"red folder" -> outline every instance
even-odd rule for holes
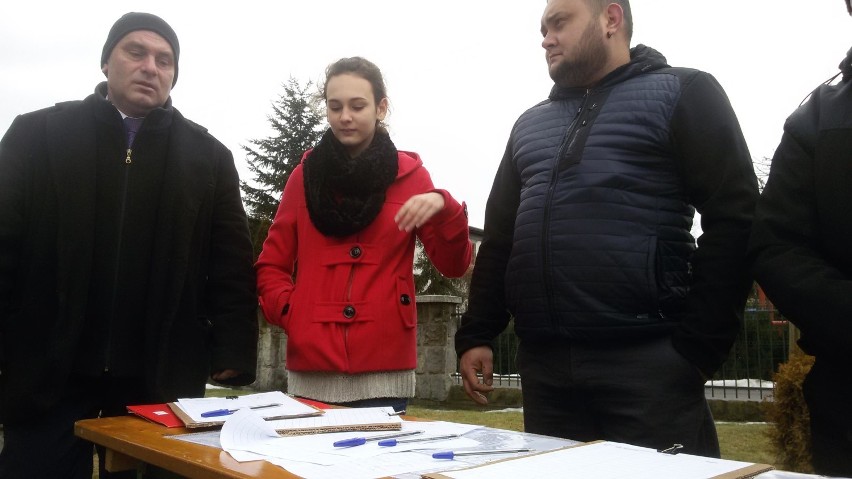
[[[184,423],[177,417],[168,405],[164,404],[154,404],[144,405],[126,406],[129,412],[150,421],[169,427],[183,427]]]
[[[304,404],[320,409],[328,409],[332,407],[332,406],[322,402],[305,398],[299,397],[295,397],[296,400]]]

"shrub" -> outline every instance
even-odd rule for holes
[[[770,439],[776,450],[777,458],[776,464],[786,470],[807,473],[814,472],[811,465],[810,444],[809,413],[803,396],[802,385],[805,377],[814,363],[814,358],[807,355],[798,348],[792,348],[788,362],[781,365],[774,376],[775,386],[774,401],[766,402],[767,420],[775,426],[769,430]]]

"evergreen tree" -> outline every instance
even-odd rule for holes
[[[441,274],[428,258],[421,242],[417,238],[416,243],[414,266],[414,271],[415,291],[417,295],[448,295],[461,297],[466,300],[469,288],[470,276],[473,269],[469,269],[467,273],[460,278],[448,278]]]
[[[272,105],[273,113],[267,118],[275,133],[267,138],[249,140],[250,146],[242,145],[250,171],[254,176],[252,183],[241,181],[241,188],[244,194],[243,199],[248,208],[249,223],[256,257],[259,252],[273,218],[277,210],[284,187],[291,173],[299,163],[304,152],[316,144],[323,133],[324,118],[309,91],[313,84],[309,80],[304,86],[292,77],[283,86],[285,91]]]

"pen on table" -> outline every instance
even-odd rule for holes
[[[205,418],[212,417],[216,417],[228,415],[232,414],[243,408],[237,408],[235,409],[220,409],[208,411],[201,413],[200,416]],[[268,404],[264,405],[252,406],[248,407],[248,409],[262,409],[281,406],[283,404],[277,403],[272,404]]]
[[[369,437],[358,437],[335,441],[333,444],[334,447],[347,447],[356,446],[364,444],[368,441],[380,441],[386,439],[409,436],[423,433],[425,431],[408,431]]]
[[[461,451],[455,452],[451,451],[437,452],[432,454],[432,457],[436,459],[452,459],[457,456],[479,455],[490,454],[505,454],[523,452],[529,452],[532,450],[528,448],[523,448],[519,449],[502,449],[488,450],[466,451]]]
[[[417,442],[438,440],[456,438],[460,436],[457,434],[450,434],[446,435],[436,436],[419,438],[403,439],[388,439],[379,441],[378,446],[395,446],[401,443]]]

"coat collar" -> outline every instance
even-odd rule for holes
[[[839,67],[843,75],[842,80],[847,82],[852,76],[852,49],[851,47],[844,59],[840,64]]]
[[[98,135],[115,135],[118,142],[124,136],[120,113],[102,94],[106,84],[100,84],[94,94],[81,101],[58,104],[56,110],[47,116],[45,136],[56,198],[58,224],[59,270],[70,272],[88,271],[92,262],[96,213],[96,194]],[[158,201],[158,224],[169,226],[159,227],[155,239],[155,254],[161,260],[176,254],[176,249],[188,254],[189,246],[175,242],[175,238],[190,238],[202,203],[211,193],[215,180],[215,170],[210,159],[215,158],[214,141],[200,141],[199,135],[206,135],[201,128],[184,119],[168,102],[167,107],[152,111],[146,118],[143,129],[169,128],[166,167],[161,195]],[[84,280],[72,286],[75,291],[89,286]]]
[[[642,74],[668,67],[666,58],[659,51],[644,45],[640,44],[630,50],[630,61],[626,64],[619,67],[609,73],[596,85],[591,89],[596,90],[610,87]],[[585,95],[588,89],[580,87],[566,88],[554,85],[551,90],[549,100],[558,100],[578,97]]]

